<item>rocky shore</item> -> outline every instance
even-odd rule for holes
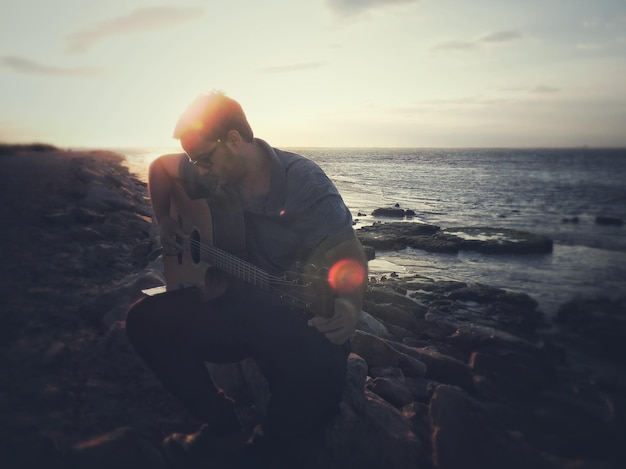
[[[422,277],[392,277],[371,279],[349,362],[349,374],[340,413],[328,430],[322,453],[306,455],[322,468],[415,468],[424,469],[511,468],[599,469],[624,467],[626,460],[621,447],[626,440],[626,303],[594,299],[575,300],[562,307],[555,321],[547,320],[532,298],[485,285],[435,281]],[[106,152],[64,152],[45,146],[0,147],[0,165],[3,177],[1,213],[6,224],[0,235],[2,246],[0,340],[0,468],[167,468],[160,446],[161,439],[173,432],[193,432],[198,426],[152,376],[127,343],[123,322],[127,308],[146,289],[163,283],[145,184],[133,177],[123,165],[121,156]],[[390,226],[379,224],[358,234],[373,257],[376,251],[431,242],[435,249],[476,249],[477,244],[462,244],[471,239],[503,246],[502,235],[520,252],[520,242],[547,246],[546,241],[526,234],[485,231],[479,235],[460,228],[453,233],[441,233],[437,226]],[[240,413],[255,421],[263,414],[269,390],[253,361],[213,368],[217,383],[238,399]],[[228,465],[216,461],[212,467],[219,469]]]

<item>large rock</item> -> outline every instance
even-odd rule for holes
[[[555,379],[555,369],[548,369],[548,364],[538,364],[531,359],[515,353],[506,353],[490,354],[478,352],[474,352],[470,359],[469,365],[475,374],[486,377],[497,387],[500,395],[510,397],[517,401],[528,401],[536,398],[537,394],[548,387]]]
[[[400,409],[414,401],[414,396],[401,380],[382,377],[376,377],[367,384],[367,389],[381,397],[396,408]]]
[[[466,393],[457,387],[442,385],[436,391],[430,403],[430,416],[433,433],[433,458],[436,469],[466,469],[470,468],[544,469],[553,468],[552,464],[542,458],[538,452],[522,441],[514,437],[477,402]]]
[[[411,356],[399,351],[395,348],[393,342],[379,338],[361,331],[356,331],[352,341],[352,350],[365,359],[369,367],[397,367],[401,369],[405,376],[410,377],[421,378],[425,376],[426,372],[426,367],[424,363]]]
[[[401,293],[386,287],[372,287],[367,288],[366,295],[366,300],[381,304],[392,304],[396,307],[404,308],[413,313],[419,317],[423,317],[428,309],[424,304],[406,295],[406,292]]]
[[[481,252],[487,254],[540,254],[553,252],[553,241],[544,236],[518,230],[487,227],[464,227],[441,229],[437,226],[417,223],[393,222],[391,223],[377,223],[370,226],[363,227],[357,231],[357,235],[363,244],[377,249],[398,250],[410,247],[431,252],[456,252],[460,250],[469,250]]]
[[[68,455],[69,469],[135,469],[139,468],[152,469],[167,469],[166,464],[160,452],[143,438],[130,428],[123,427],[106,434],[84,441],[71,448]]]
[[[453,357],[443,354],[431,347],[423,348],[410,348],[402,349],[408,354],[413,353],[413,356],[426,364],[427,369],[426,378],[437,381],[444,384],[456,385],[471,393],[473,389],[473,375],[472,371],[468,365]]]
[[[457,228],[448,228],[437,234],[440,239],[452,242],[457,244],[460,250],[469,250],[481,252],[487,254],[542,254],[552,252],[553,246],[553,241],[544,236],[518,230],[510,229],[486,227],[461,227]]]
[[[367,306],[367,310],[371,315],[387,324],[397,326],[408,331],[417,331],[420,325],[414,313],[393,305],[394,304],[371,304],[371,306]]]
[[[427,320],[440,324],[447,324],[455,328],[470,324],[492,327],[521,335],[535,332],[539,328],[547,326],[543,313],[537,310],[537,303],[527,295],[507,292],[503,290],[478,284],[452,290],[447,297],[448,302],[442,302],[438,304],[432,304],[426,316]]]
[[[608,216],[598,215],[600,216],[596,216],[595,221],[598,224],[602,225],[623,226],[625,221],[621,218],[612,216]]]
[[[364,311],[361,311],[358,318],[357,329],[381,338],[388,339],[392,337],[387,327],[380,321],[371,315]]]
[[[142,290],[163,286],[165,281],[162,271],[162,264],[158,263],[153,263],[150,267],[145,269],[137,274],[128,277],[122,282],[110,290],[99,296],[83,306],[83,313],[88,315],[95,324],[102,323],[107,330],[114,322],[125,320],[129,307],[136,301],[144,296]]]
[[[402,218],[406,216],[414,216],[415,212],[412,210],[407,210],[397,207],[382,207],[375,209],[372,213],[373,216],[383,217]]]
[[[439,230],[438,226],[419,223],[413,223],[395,222],[393,223],[379,223],[363,227],[357,231],[357,235],[363,245],[371,246],[376,249],[403,249],[410,245],[411,238],[416,237],[430,236]]]
[[[558,311],[556,321],[567,330],[574,333],[588,343],[588,347],[597,353],[619,360],[623,363],[626,362],[626,312],[626,299],[616,300],[599,298],[597,299],[580,299],[572,300],[562,305]]]
[[[400,411],[372,392],[364,391],[365,377],[367,366],[363,359],[352,353],[349,360],[347,384],[339,415],[327,430],[325,444],[320,456],[320,469],[343,469],[347,468],[374,469],[389,467],[396,469],[415,469],[422,451],[422,445],[414,433],[410,422]]]

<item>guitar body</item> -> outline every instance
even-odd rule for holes
[[[319,269],[311,265],[305,266],[302,272],[294,272],[279,276],[269,274],[245,260],[245,237],[243,213],[238,202],[231,198],[223,197],[210,206],[205,199],[190,199],[180,183],[174,183],[171,195],[170,214],[173,219],[178,221],[185,235],[181,241],[183,248],[182,254],[163,257],[165,277],[168,291],[188,287],[196,287],[200,289],[205,300],[217,298],[227,290],[230,279],[235,279],[244,283],[271,293],[287,304],[310,312],[316,315],[328,317],[333,315],[335,295],[328,283],[328,269]]]
[[[205,199],[190,199],[181,184],[176,182],[173,186],[171,195],[170,216],[179,223],[183,231],[189,236],[182,240],[184,248],[181,254],[174,256],[163,256],[164,270],[168,291],[192,286],[200,288],[206,301],[218,297],[228,288],[228,281],[226,276],[212,268],[211,264],[200,257],[197,250],[189,244],[194,239],[200,239],[205,243],[217,246],[236,255],[241,255],[245,253],[245,241],[243,216],[238,203],[228,199],[220,200],[220,204],[215,205],[215,210],[211,208]]]

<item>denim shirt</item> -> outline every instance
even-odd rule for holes
[[[280,273],[295,268],[296,262],[308,263],[315,250],[322,245],[326,248],[355,237],[351,214],[333,183],[316,163],[300,155],[270,147],[264,140],[256,139],[271,158],[271,172],[269,192],[266,197],[245,208],[243,212],[247,253],[249,261],[270,273]],[[180,167],[182,184],[190,198],[206,198],[210,206],[220,200],[215,194],[228,192],[227,188],[220,188],[210,176],[202,176],[194,165],[184,158]]]

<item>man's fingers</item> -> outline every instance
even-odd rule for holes
[[[333,330],[341,327],[342,323],[341,318],[335,315],[334,317],[328,318],[317,316],[308,321],[308,325],[315,327],[321,332],[325,332]]]
[[[326,338],[335,344],[340,345],[344,343],[350,336],[348,329],[337,329],[337,330],[325,333]]]

